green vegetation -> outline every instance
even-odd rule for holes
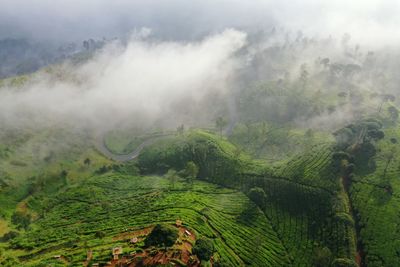
[[[264,190],[263,189],[259,187],[255,187],[250,190],[248,195],[251,200],[260,207],[262,208],[265,207],[266,203],[267,197]]]
[[[177,229],[172,227],[159,224],[157,224],[153,229],[151,233],[146,237],[145,242],[145,246],[158,246],[169,247],[173,245],[176,241],[178,237],[178,231]]]
[[[371,157],[368,161],[369,165],[361,165],[364,166],[371,166],[365,172],[363,168],[356,164],[355,174],[352,178],[350,191],[358,224],[361,240],[359,246],[362,248],[365,255],[365,264],[372,267],[379,266],[396,266],[400,260],[399,245],[400,237],[398,233],[399,226],[398,221],[398,211],[400,207],[398,192],[400,188],[399,177],[399,167],[400,157],[397,143],[390,140],[400,138],[400,133],[395,125],[387,124],[384,130],[385,138],[374,143],[375,153],[371,153]]]
[[[52,258],[52,256],[61,254],[67,258],[69,262],[76,264],[83,262],[88,248],[94,251],[97,261],[108,261],[109,246],[121,245],[130,251],[137,249],[142,245],[132,247],[117,236],[123,233],[127,233],[156,224],[172,224],[178,219],[182,219],[184,224],[197,234],[212,239],[218,256],[230,262],[231,267],[252,263],[275,266],[287,264],[287,255],[281,243],[272,228],[268,220],[243,194],[233,190],[221,188],[204,182],[195,182],[191,190],[187,190],[187,184],[182,180],[177,183],[175,189],[171,191],[167,180],[162,177],[137,177],[111,173],[87,179],[78,186],[72,186],[60,194],[46,198],[32,199],[29,204],[38,210],[48,210],[45,214],[34,222],[27,231],[11,241],[12,247],[21,249],[18,255],[22,265],[35,265]],[[246,245],[253,240],[248,237],[262,235],[258,254]],[[243,212],[248,209],[254,210],[251,218],[242,217]],[[98,231],[103,232],[106,236],[99,238]]]
[[[214,247],[212,241],[208,239],[202,238],[197,240],[193,248],[193,253],[202,261],[208,261],[213,254],[214,250]]]
[[[400,141],[398,97],[398,59],[390,49],[374,52],[361,49],[359,45],[349,43],[351,37],[345,34],[340,43],[331,39],[306,38],[300,31],[294,40],[290,33],[279,36],[274,28],[269,35],[248,34],[248,44],[233,55],[240,65],[233,64],[218,83],[218,75],[202,75],[210,80],[200,84],[194,69],[188,80],[180,73],[158,88],[156,79],[149,84],[150,92],[180,89],[189,86],[192,94],[169,101],[159,100],[147,92],[143,97],[153,97],[155,101],[143,101],[139,105],[129,98],[123,103],[112,103],[116,114],[115,121],[103,121],[98,104],[93,111],[90,106],[76,112],[90,112],[75,122],[78,113],[64,121],[62,115],[70,115],[68,105],[58,115],[58,104],[39,112],[40,120],[28,105],[22,107],[5,104],[5,111],[15,109],[12,114],[1,114],[0,129],[0,266],[90,266],[96,263],[103,265],[112,260],[138,260],[139,265],[159,264],[163,266],[245,266],[386,267],[399,266],[400,258]],[[18,96],[30,91],[23,103],[29,103],[28,99],[47,95],[45,90],[36,96],[36,88],[47,87],[65,91],[77,100],[81,89],[88,93],[83,99],[110,101],[115,98],[105,99],[92,88],[100,77],[99,89],[105,90],[111,85],[104,75],[115,74],[109,68],[112,58],[101,56],[109,41],[83,41],[84,51],[65,53],[70,62],[45,67],[36,73],[7,77],[13,73],[30,73],[45,64],[34,65],[34,59],[26,59],[25,63],[13,66],[0,81],[0,92]],[[147,86],[146,80],[129,83],[129,76],[120,79],[123,86],[135,87],[132,96]],[[93,71],[85,63],[91,59],[93,64],[105,62],[102,71]],[[11,40],[2,44],[11,49],[21,41]],[[115,102],[124,100],[122,87]],[[14,57],[5,50],[5,58]],[[145,263],[151,257],[158,262]],[[334,53],[324,54],[331,47]],[[161,103],[152,110],[152,103]],[[193,47],[189,42],[184,51]],[[57,93],[48,100],[58,99]]]
[[[355,255],[354,242],[348,242],[352,238],[351,227],[344,221],[338,220],[336,215],[344,210],[348,204],[342,196],[343,192],[339,182],[339,175],[335,172],[332,157],[333,150],[329,144],[315,146],[310,153],[295,156],[290,160],[271,168],[258,161],[253,161],[244,153],[236,154],[236,148],[223,139],[206,132],[192,131],[181,137],[164,139],[145,149],[138,159],[139,165],[143,172],[163,173],[169,168],[179,170],[185,168],[187,162],[194,162],[199,168],[199,179],[238,189],[249,193],[249,197],[263,210],[265,215],[271,220],[273,227],[282,241],[295,265],[310,265],[313,261],[313,251],[322,246],[328,247],[332,252],[332,259],[337,258],[353,259]],[[252,217],[252,211],[248,210],[243,214],[243,218]]]
[[[376,118],[361,118],[332,132],[285,123],[313,113],[317,109],[328,110],[328,105],[339,106],[346,94],[332,95],[323,103],[306,106],[303,100],[317,98],[316,92],[307,91],[303,99],[295,100],[298,113],[284,107],[293,95],[291,83],[279,97],[274,84],[267,83],[241,93],[239,109],[241,117],[227,138],[222,134],[229,123],[221,115],[215,122],[215,129],[203,130],[187,129],[182,125],[177,128],[177,132],[160,132],[147,133],[143,130],[115,130],[104,136],[105,146],[115,154],[127,154],[142,146],[143,150],[135,160],[123,163],[112,162],[96,150],[94,144],[99,141],[89,133],[64,129],[30,130],[9,129],[1,131],[0,158],[0,266],[51,266],[82,265],[89,250],[93,252],[92,262],[105,263],[111,259],[111,248],[119,246],[124,249],[124,254],[141,253],[147,249],[154,255],[159,251],[182,251],[179,227],[174,226],[178,219],[194,236],[182,240],[189,245],[188,251],[202,261],[202,265],[229,266],[358,266],[395,266],[400,260],[398,225],[399,151],[397,147],[400,134],[397,128],[398,112],[390,96],[381,96]],[[307,71],[303,68],[299,91],[311,86]],[[270,114],[272,107],[265,105],[265,99],[272,96],[284,102],[273,103],[275,115]],[[130,243],[129,235],[139,232],[137,243]],[[54,257],[61,254],[62,260]]]
[[[155,131],[149,134],[142,129],[138,129],[134,129],[118,130],[111,131],[107,133],[104,137],[104,142],[107,148],[111,151],[116,154],[127,154],[131,152],[144,142],[153,138],[159,136],[167,135],[169,132],[164,133],[163,131]]]
[[[192,252],[207,262],[210,249],[216,262],[230,266],[237,266],[254,264],[266,266],[320,266],[327,262],[341,266],[346,263],[354,263],[356,252],[356,222],[351,213],[350,200],[340,179],[341,175],[357,173],[357,163],[367,161],[357,159],[352,153],[336,150],[344,145],[335,146],[335,142],[311,144],[308,152],[295,154],[291,157],[273,165],[254,160],[244,152],[238,153],[238,148],[222,137],[209,132],[193,130],[176,135],[166,136],[145,147],[136,161],[117,165],[88,153],[90,147],[81,147],[78,153],[80,175],[75,176],[76,160],[70,165],[64,164],[53,173],[29,179],[23,197],[11,204],[5,218],[12,227],[3,238],[6,251],[23,265],[32,266],[53,261],[53,255],[63,255],[66,263],[78,264],[84,261],[87,250],[92,249],[95,261],[104,262],[110,260],[110,247],[122,246],[127,253],[153,246],[177,248],[171,225],[180,219],[201,240],[208,237],[213,246],[196,242]],[[130,245],[119,236],[155,226],[172,234],[157,236],[172,237],[163,240],[144,235],[136,245]],[[379,127],[367,133],[373,143],[381,137]],[[67,159],[69,154],[58,155],[59,151],[49,157]],[[6,161],[15,160],[12,150]],[[52,159],[42,158],[50,167]],[[33,142],[30,138],[20,142],[24,144]]]

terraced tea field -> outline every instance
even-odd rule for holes
[[[122,175],[114,172],[100,176],[95,176],[78,185],[71,186],[63,192],[44,199],[34,199],[29,202],[31,208],[43,211],[40,217],[28,231],[12,241],[13,246],[20,249],[16,254],[24,266],[35,266],[41,263],[49,263],[80,265],[86,260],[86,250],[93,250],[93,262],[106,262],[111,259],[111,248],[118,245],[122,246],[125,254],[141,249],[142,244],[132,245],[115,237],[125,233],[133,232],[153,225],[157,223],[172,224],[178,219],[183,220],[183,225],[199,236],[212,238],[216,251],[213,258],[232,266],[252,265],[257,266],[284,266],[289,264],[289,257],[277,235],[273,230],[270,222],[261,211],[240,192],[198,181],[191,187],[182,180],[173,185],[164,177],[137,177]],[[52,258],[56,255],[62,255],[63,261]],[[98,232],[104,233],[104,237],[98,238]]]
[[[382,266],[398,266],[400,259],[400,222],[399,218],[400,200],[400,172],[399,165],[400,161],[399,144],[396,142],[392,142],[393,138],[400,141],[398,129],[392,128],[385,129],[385,138],[377,143],[378,152],[374,159],[376,166],[375,170],[366,174],[356,175],[352,183],[351,192],[351,196],[359,221],[360,235],[362,239],[362,249],[366,256],[365,265],[375,267]]]
[[[332,155],[332,143],[315,144],[312,148],[287,160],[280,162],[275,173],[275,175],[288,178],[292,180],[306,185],[323,188],[333,192],[336,188],[337,181],[330,167]]]

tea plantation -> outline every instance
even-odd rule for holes
[[[93,250],[95,262],[109,261],[112,246],[122,245],[127,253],[140,248],[126,243],[114,240],[119,234],[144,228],[159,223],[174,224],[177,219],[182,220],[184,225],[195,231],[196,235],[212,238],[216,249],[215,258],[231,266],[240,266],[252,264],[260,266],[285,266],[288,262],[288,255],[268,220],[261,211],[240,192],[223,188],[204,182],[196,182],[191,186],[181,180],[172,187],[168,180],[162,177],[141,177],[124,175],[116,173],[110,173],[99,176],[95,176],[78,185],[69,187],[63,192],[44,199],[32,199],[29,203],[33,210],[46,211],[28,230],[12,241],[11,246],[20,250],[16,254],[23,265],[32,266],[50,262],[54,255],[64,255],[66,264],[78,265],[85,260],[87,249]],[[104,233],[104,237],[100,238],[95,237],[98,232]]]

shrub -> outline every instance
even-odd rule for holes
[[[26,229],[29,225],[31,221],[31,216],[28,214],[27,214],[17,211],[12,215],[11,220],[13,224],[17,225],[17,228],[22,228]]]
[[[358,267],[358,265],[353,260],[346,258],[337,258],[332,262],[332,266],[335,267]]]
[[[325,247],[321,248],[322,247],[319,247],[315,249],[313,255],[313,262],[315,267],[325,267],[330,265],[332,258],[332,254],[329,248]]]
[[[336,170],[340,170],[341,166],[343,160],[347,160],[349,162],[353,160],[351,156],[347,153],[343,151],[337,151],[333,153],[332,156],[333,162],[332,160],[332,165],[335,169]]]
[[[198,166],[192,161],[190,161],[186,164],[185,173],[185,174],[187,178],[188,182],[192,183],[195,178],[196,180],[199,170]]]
[[[19,233],[15,231],[11,231],[7,233],[3,235],[4,236],[0,238],[1,243],[2,242],[6,242],[13,239],[18,236],[19,236]]]
[[[368,135],[373,139],[375,140],[379,140],[384,138],[384,132],[380,130],[376,130],[375,129],[368,131]]]
[[[352,227],[356,224],[355,223],[352,217],[348,214],[343,212],[340,212],[336,214],[335,219],[339,222],[344,223],[344,224]]]
[[[347,165],[346,168],[346,175],[348,175],[354,172],[355,168],[355,164],[351,163]]]
[[[152,231],[146,239],[145,242],[145,246],[161,246],[168,247],[173,245],[178,237],[178,231],[176,228],[169,226],[158,224],[153,228],[153,230]]]
[[[98,231],[95,233],[95,237],[97,238],[101,238],[100,239],[105,237],[107,235],[102,231]]]
[[[201,238],[197,240],[194,247],[193,247],[192,251],[202,262],[203,260],[208,261],[213,254],[214,251],[214,247],[212,241],[209,239],[203,238]]]
[[[249,198],[261,208],[264,208],[266,200],[266,194],[264,190],[262,188],[258,187],[253,187],[249,192]]]

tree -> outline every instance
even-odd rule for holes
[[[399,116],[399,112],[397,108],[393,106],[390,106],[388,109],[389,114],[392,121],[395,122],[398,120]]]
[[[62,170],[60,174],[61,178],[66,178],[68,174],[69,173],[65,170]]]
[[[267,197],[265,192],[262,188],[258,187],[253,187],[255,188],[251,188],[248,195],[251,200],[261,208],[264,208]]]
[[[27,229],[31,221],[31,217],[30,214],[28,214],[18,211],[17,211],[12,215],[11,220],[13,224],[17,225],[17,228],[22,228]]]
[[[325,58],[321,60],[320,63],[321,64],[325,67],[323,68],[327,68],[329,66],[330,60],[329,58]]]
[[[182,135],[184,132],[184,128],[185,130],[184,125],[183,123],[182,125],[181,125],[177,127],[177,131],[178,135]]]
[[[176,187],[175,186],[175,184],[178,178],[177,172],[173,169],[169,169],[167,173],[166,172],[166,177],[170,182],[172,188]]]
[[[172,246],[175,242],[178,237],[178,229],[171,226],[157,224],[153,229],[152,231],[147,237],[145,241],[145,246],[149,247],[150,246],[162,246],[166,248]]]
[[[321,267],[330,266],[330,264],[332,260],[332,254],[329,248],[325,247],[321,248],[322,247],[319,247],[314,250],[313,258],[313,262],[315,267]]]
[[[387,151],[386,150],[383,154],[383,156],[386,161],[386,163],[383,174],[383,180],[386,176],[387,170],[391,162],[394,158],[396,153],[396,147],[393,147]]]
[[[373,130],[368,131],[368,136],[372,138],[373,140],[377,141],[384,138],[384,132],[381,130],[377,130],[373,129]]]
[[[306,87],[309,74],[309,72],[307,70],[307,66],[306,64],[302,64],[300,68],[300,80],[302,84],[302,88],[304,89]]]
[[[197,239],[192,251],[201,261],[208,261],[213,254],[214,252],[214,246],[211,240],[209,239],[203,238]]]
[[[337,258],[332,261],[331,266],[336,267],[358,267],[358,266],[353,259],[345,258]]]
[[[98,231],[96,232],[95,233],[95,237],[101,239],[105,237],[107,235],[102,231]]]
[[[13,239],[19,236],[19,233],[15,231],[11,231],[7,233],[3,235],[4,236],[0,238],[0,242],[8,242],[8,241]]]
[[[242,149],[238,147],[235,147],[235,150],[233,151],[234,157],[235,159],[239,159],[239,158],[242,153]]]
[[[395,96],[390,94],[382,94],[381,96],[380,94],[381,101],[378,111],[380,114],[383,104],[390,101],[393,102],[395,101]]]
[[[216,126],[220,133],[221,138],[222,136],[222,132],[223,130],[227,125],[228,124],[226,120],[222,117],[218,117],[216,120]]]
[[[196,179],[198,174],[199,170],[198,166],[192,161],[189,161],[186,165],[185,172],[187,179],[188,183],[193,184],[194,179]]]
[[[247,131],[247,143],[250,143],[251,131],[252,126],[252,122],[249,120],[248,119],[245,123],[245,124]]]
[[[88,158],[87,157],[84,161],[84,164],[88,166],[91,164],[91,160]]]

